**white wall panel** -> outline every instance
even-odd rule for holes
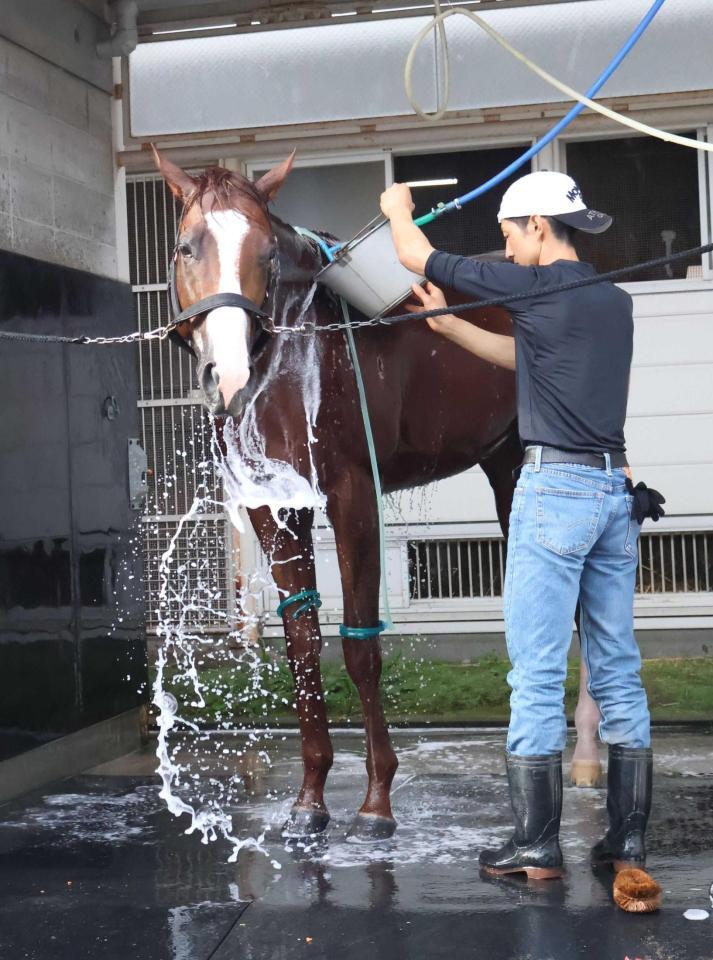
[[[495,521],[496,517],[493,495],[487,479],[481,469],[477,468],[413,491],[407,491],[388,501],[387,523],[413,524],[469,523]]]
[[[713,463],[700,464],[694,465],[669,463],[643,468],[635,477],[636,481],[643,480],[653,487],[660,490],[667,499],[666,509],[668,518],[672,519],[678,516],[695,516],[700,517],[699,529],[713,529]]]
[[[664,417],[693,413],[705,413],[713,410],[713,361],[707,363],[637,367],[632,368],[629,407],[629,417],[658,415]]]
[[[373,21],[141,44],[131,56],[131,123],[133,136],[230,129],[408,114],[412,112],[404,92],[403,67],[410,45],[429,18]],[[483,12],[483,17],[525,53],[561,79],[585,91],[619,49],[648,8],[648,0],[583,0],[577,2]],[[711,0],[679,0],[664,7],[620,69],[603,89],[602,96],[620,96],[713,88],[713,61],[710,56]],[[447,23],[451,61],[451,109],[468,109],[560,101],[563,95],[535,77],[468,20],[452,17]],[[422,45],[414,72],[416,95],[425,110],[435,109],[434,43],[432,37]]]
[[[660,417],[633,417],[628,420],[626,430],[628,456],[633,469],[668,464],[700,466],[713,464],[713,412],[707,414]]]
[[[713,357],[713,307],[706,313],[691,314],[688,303],[689,295],[681,293],[678,304],[675,296],[662,297],[666,304],[667,314],[659,316],[637,316],[635,322],[634,349],[634,362],[638,368],[649,366],[655,367],[697,364],[702,358]],[[713,292],[706,295],[709,303],[713,302]]]

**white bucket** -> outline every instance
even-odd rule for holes
[[[380,317],[410,296],[412,283],[421,283],[424,278],[406,269],[399,261],[393,242],[389,220],[384,220],[372,228],[368,227],[335,254],[335,260],[320,271],[315,279],[324,284],[368,317]]]

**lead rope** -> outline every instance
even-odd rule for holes
[[[376,626],[357,628],[340,624],[340,636],[349,639],[366,640],[379,635],[383,630],[390,629],[393,625],[389,602],[386,571],[385,527],[381,486],[374,441],[364,385],[352,330],[348,304],[344,298],[339,297],[348,346],[354,369],[368,449],[376,499],[379,529],[380,573],[380,594],[383,599],[384,620],[380,620]],[[334,259],[331,250],[323,238],[306,228],[294,226],[296,233],[314,240],[330,262]]]
[[[381,597],[383,601],[384,619],[378,626],[383,630],[393,627],[393,622],[389,603],[386,573],[385,527],[381,485],[373,435],[361,370],[350,321],[348,304],[344,298],[339,297],[345,326],[345,332],[354,368],[362,415],[368,448],[377,506],[379,529],[380,571]],[[377,628],[346,628],[347,632],[359,629],[364,634],[368,632],[371,637],[381,631]],[[353,635],[340,631],[342,636]]]

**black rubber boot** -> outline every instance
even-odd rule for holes
[[[607,781],[607,808],[609,819],[609,828],[604,838],[592,848],[592,863],[597,866],[611,864],[617,870],[631,868],[643,868],[646,861],[645,834],[651,806],[653,753],[650,748],[632,748],[619,745],[610,745]]]
[[[502,848],[483,851],[480,855],[480,866],[489,874],[499,876],[516,873],[524,873],[532,879],[547,879],[559,877],[563,874],[563,860],[559,842],[559,830],[562,802],[562,767],[561,754],[543,756],[506,756],[511,802],[515,825],[514,835]]]

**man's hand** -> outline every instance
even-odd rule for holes
[[[404,303],[405,310],[412,313],[427,310],[444,308],[448,306],[442,290],[429,281],[424,287],[419,284],[412,284],[412,292],[421,303]],[[425,319],[428,324],[435,332],[444,333],[452,327],[455,319],[453,315],[449,314]]]
[[[396,211],[405,211],[409,213],[413,212],[415,208],[410,189],[405,183],[395,183],[382,193],[380,199],[380,204],[381,210],[384,216],[390,219]]]
[[[453,314],[444,314],[439,316],[426,318],[428,325],[434,330],[487,362],[512,370],[516,368],[515,344],[512,336],[492,333]],[[424,310],[440,309],[448,306],[443,291],[431,282],[427,282],[425,288],[417,284],[412,284],[412,291],[415,302],[406,303],[402,306],[407,312],[414,313]]]

